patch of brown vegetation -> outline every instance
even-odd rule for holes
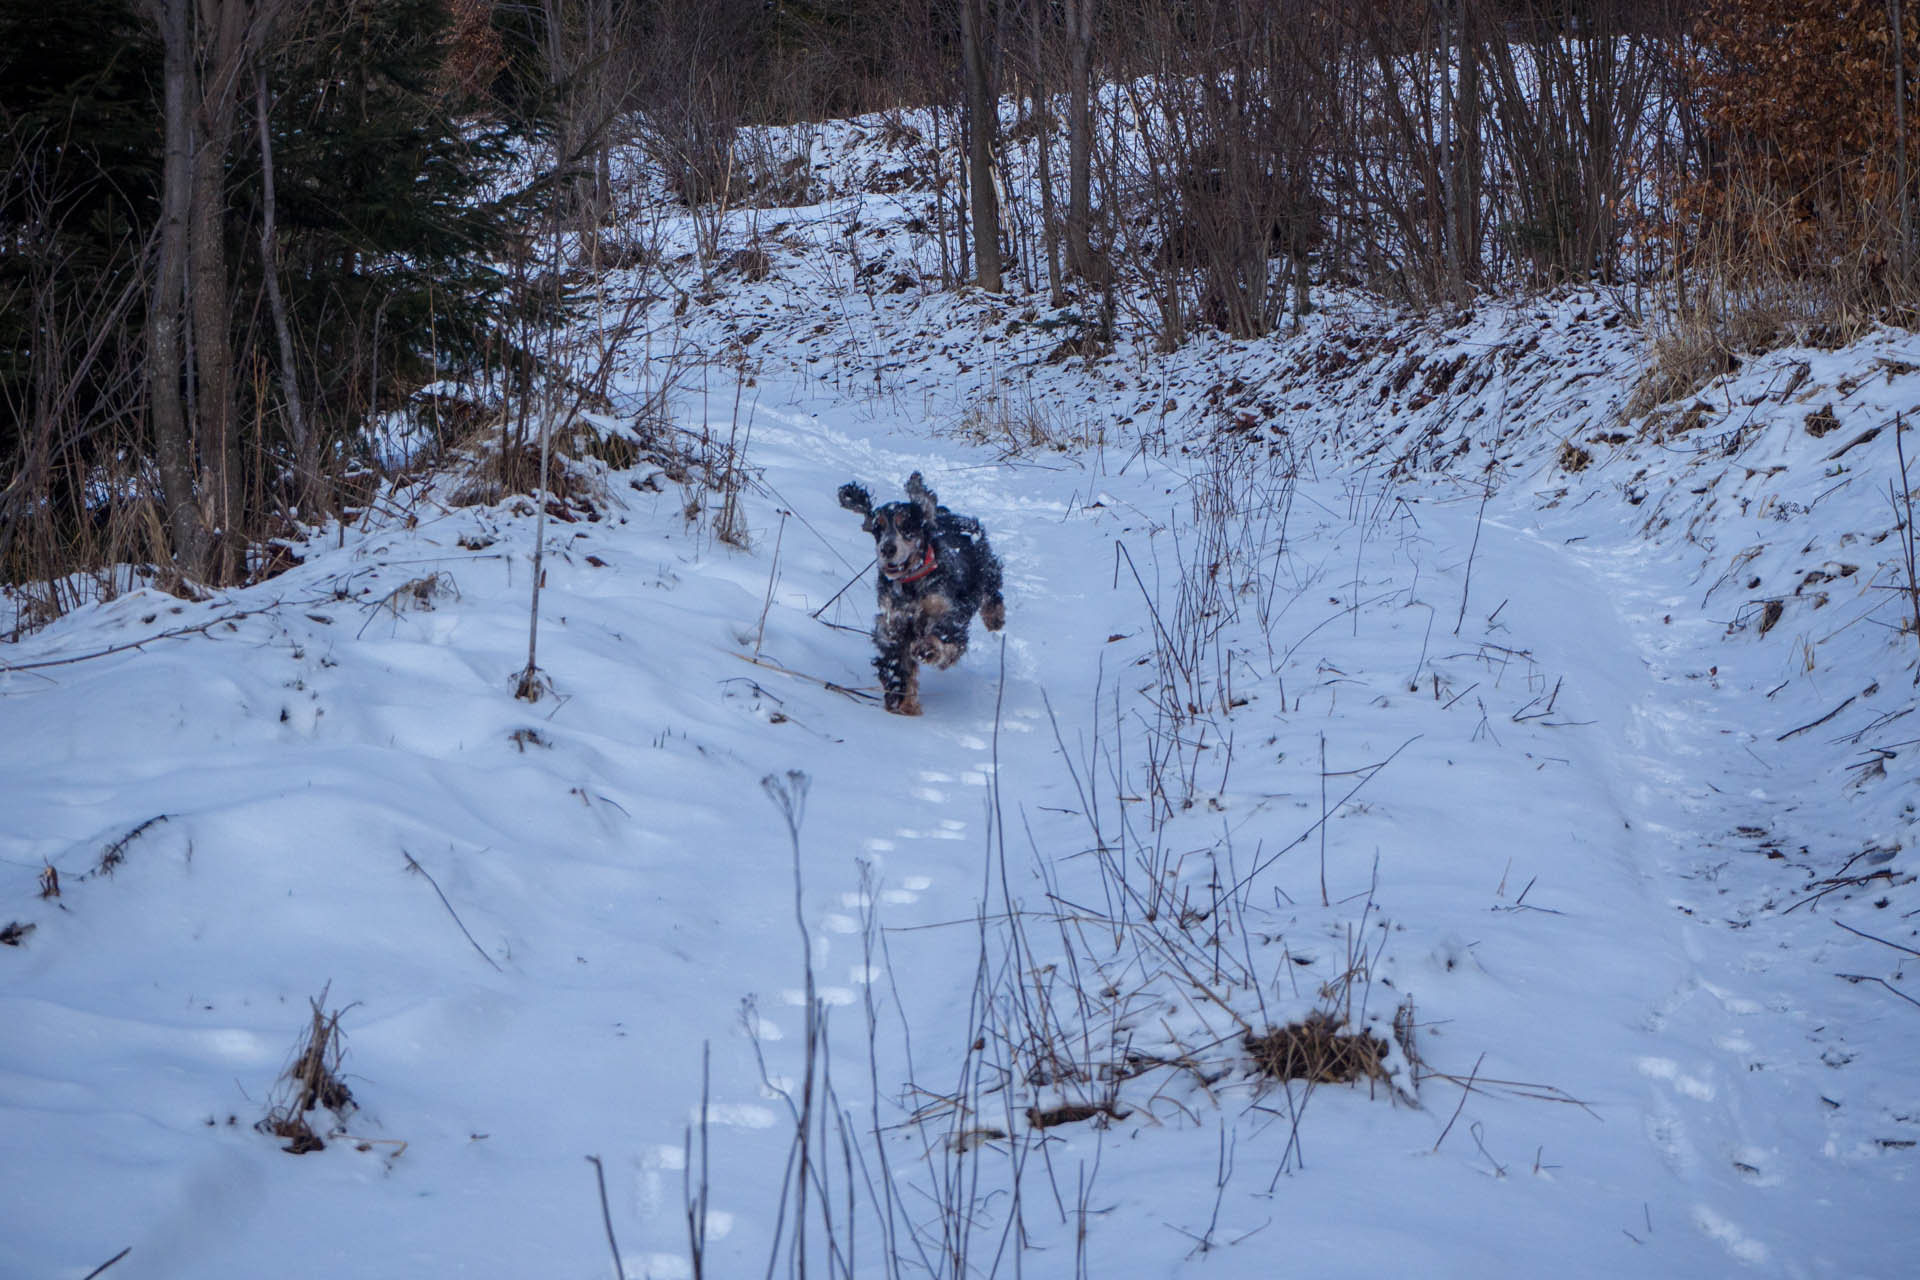
[[[322,996],[311,1001],[311,1022],[292,1062],[275,1088],[280,1100],[274,1103],[255,1129],[289,1140],[283,1150],[294,1155],[323,1150],[326,1144],[309,1123],[306,1115],[319,1106],[331,1111],[339,1125],[344,1125],[346,1115],[358,1106],[339,1073],[345,1047],[338,1023],[345,1010],[323,1013],[324,989]]]
[[[1242,1040],[1259,1074],[1275,1080],[1305,1080],[1317,1083],[1349,1083],[1363,1078],[1384,1081],[1390,1078],[1383,1064],[1389,1045],[1369,1035],[1342,1032],[1345,1021],[1318,1011],[1299,1022],[1257,1035],[1250,1033]]]
[[[1027,1111],[1027,1118],[1031,1128],[1042,1129],[1062,1124],[1076,1123],[1100,1117],[1117,1120],[1126,1118],[1131,1113],[1118,1110],[1111,1101],[1092,1104],[1065,1104],[1048,1108],[1030,1106]]]

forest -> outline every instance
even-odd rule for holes
[[[1350,287],[1418,311],[1575,282],[1615,289],[1654,332],[1661,385],[1685,386],[1780,341],[1840,342],[1877,320],[1910,321],[1915,297],[1911,98],[1920,23],[1905,0],[1084,0],[273,0],[7,0],[0,12],[0,576],[16,606],[11,635],[139,581],[187,594],[275,573],[286,537],[365,506],[394,467],[420,465],[485,422],[503,426],[502,469],[517,472],[541,416],[604,397],[605,377],[551,358],[554,328],[579,311],[595,271],[645,249],[616,184],[618,154],[642,155],[716,241],[729,211],[807,202],[807,157],[769,142],[768,126],[931,110],[938,276],[925,287],[1010,292],[1076,305],[1088,344],[1110,343],[1116,322],[1147,327],[1166,351],[1204,327],[1255,340],[1295,321],[1316,284]],[[376,426],[413,425],[404,459],[374,444]],[[1014,145],[1036,148],[1035,181],[1002,173]]]

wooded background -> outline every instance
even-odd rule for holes
[[[243,582],[274,572],[277,539],[365,505],[390,467],[370,427],[400,411],[449,444],[483,418],[509,437],[500,458],[517,459],[556,383],[590,397],[594,377],[557,368],[551,333],[590,301],[586,281],[644,251],[623,221],[622,154],[640,153],[700,218],[703,258],[719,253],[728,211],[813,199],[806,156],[759,129],[871,113],[935,147],[940,286],[1041,293],[1081,317],[1089,345],[1112,341],[1117,296],[1144,310],[1168,350],[1204,327],[1259,339],[1308,310],[1317,286],[1340,286],[1413,307],[1461,307],[1480,294],[1582,282],[1610,288],[1651,323],[1692,334],[1704,360],[1778,340],[1839,341],[1872,322],[1914,322],[1913,91],[1920,23],[1904,0],[524,0],[0,0],[0,583],[34,596],[23,627],[115,587],[115,566],[145,566],[175,591]],[[452,384],[471,391],[421,400],[422,387]]]

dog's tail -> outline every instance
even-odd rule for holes
[[[999,632],[1004,625],[1005,615],[1001,562],[990,546],[984,529],[975,522],[974,528],[981,569],[981,592],[983,600],[980,615],[989,632]]]

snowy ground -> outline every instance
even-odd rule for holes
[[[1488,307],[1446,323],[1402,321],[1336,298],[1298,337],[1050,363],[1045,306],[862,285],[861,262],[914,260],[910,201],[864,211],[873,245],[854,253],[849,195],[782,231],[766,282],[723,281],[684,325],[716,369],[681,421],[750,428],[749,549],[725,546],[648,467],[606,477],[600,520],[550,524],[539,660],[556,692],[532,706],[510,695],[525,656],[533,503],[456,508],[432,487],[315,538],[289,573],[199,605],[142,592],[78,612],[0,653],[0,922],[32,927],[0,956],[0,1276],[82,1277],[127,1246],[112,1276],[606,1276],[612,1269],[591,1163],[599,1156],[626,1276],[689,1277],[686,1197],[706,1187],[706,1275],[792,1271],[792,1105],[818,1096],[806,1248],[819,1273],[1038,1275],[1909,1275],[1920,1106],[1913,873],[1915,636],[1902,628],[1892,417],[1920,401],[1920,338],[1888,332],[1841,352],[1777,351],[1646,421],[1620,425],[1640,341],[1598,297]],[[924,718],[889,718],[872,705],[868,642],[870,545],[832,495],[849,478],[892,493],[911,470],[988,528],[1007,568],[1009,627],[923,683]],[[297,1159],[255,1128],[321,994],[346,1035],[347,1136]],[[1331,1007],[1384,1036],[1396,1083],[1283,1087],[1252,1076],[1241,1037]],[[805,1094],[808,955],[827,1029],[831,1093]],[[981,425],[1037,416],[1074,447],[1008,450]],[[787,826],[760,780],[806,773],[796,864]],[[1093,1102],[1116,1114],[1037,1129],[1027,1108]],[[725,341],[750,332],[740,393],[718,362]]]

